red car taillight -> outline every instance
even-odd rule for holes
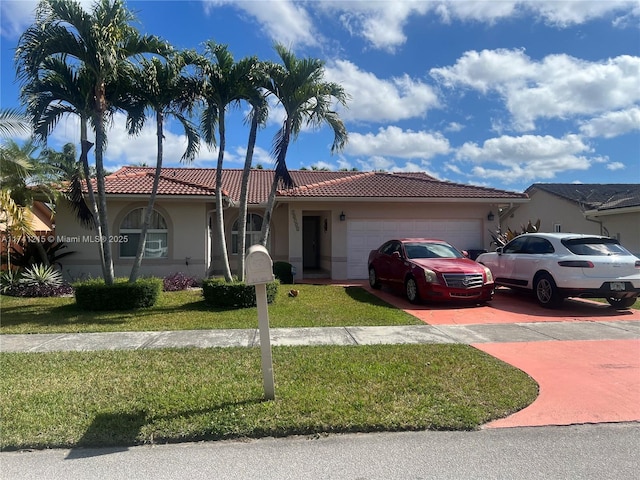
[[[594,264],[593,263],[589,261],[579,260],[569,260],[567,261],[559,261],[558,264],[563,267],[588,268],[594,268]]]

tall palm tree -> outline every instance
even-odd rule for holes
[[[217,243],[223,267],[223,275],[227,281],[231,281],[232,277],[229,263],[224,224],[223,203],[222,174],[224,155],[226,144],[226,112],[229,105],[236,104],[251,95],[251,79],[257,72],[259,63],[256,57],[245,58],[236,63],[227,46],[208,41],[205,45],[205,56],[209,61],[203,62],[202,67],[205,80],[204,99],[206,105],[201,118],[201,129],[204,134],[205,141],[210,145],[215,145],[215,134],[217,129],[219,140],[216,173],[216,222],[218,237]]]
[[[273,143],[273,153],[276,158],[275,173],[267,205],[261,233],[261,244],[266,246],[268,239],[276,192],[279,185],[289,187],[294,185],[286,165],[287,150],[291,139],[296,139],[303,126],[317,128],[327,123],[335,133],[331,153],[341,150],[345,145],[348,139],[347,131],[337,112],[330,109],[334,100],[346,107],[348,97],[341,85],[324,81],[324,62],[311,58],[299,59],[288,49],[279,43],[274,46],[282,61],[282,65],[273,63],[269,72],[270,79],[266,86],[266,90],[277,98],[284,108],[286,116],[282,126],[275,136]]]
[[[147,233],[151,220],[161,174],[163,159],[164,122],[166,117],[173,117],[182,124],[187,140],[187,147],[180,161],[191,162],[198,152],[200,138],[197,129],[182,112],[191,112],[201,90],[201,83],[197,78],[182,73],[183,69],[195,61],[195,54],[191,52],[181,52],[164,62],[157,58],[145,60],[134,78],[135,88],[132,90],[140,103],[139,108],[130,110],[128,120],[130,134],[139,132],[145,120],[145,111],[148,107],[155,113],[157,141],[157,157],[153,183],[144,218],[135,259],[128,281],[133,282],[137,280],[145,248]]]
[[[242,282],[244,279],[245,257],[246,251],[246,234],[248,207],[248,186],[258,128],[265,125],[268,117],[268,105],[262,89],[266,77],[261,75],[256,77],[254,85],[255,89],[246,100],[247,100],[252,107],[249,117],[250,121],[250,129],[241,182],[241,186],[238,225],[238,238],[239,242],[238,251],[238,277]]]
[[[91,75],[83,68],[76,70],[60,58],[50,57],[44,60],[37,77],[24,84],[21,90],[21,97],[27,108],[27,115],[31,119],[35,139],[46,145],[48,136],[64,115],[75,115],[79,116],[81,153],[79,160],[81,170],[78,178],[73,180],[74,186],[70,196],[72,208],[76,211],[76,217],[84,227],[94,228],[98,238],[102,238],[102,231],[93,184],[90,180],[95,176],[95,170],[89,166],[88,155],[94,144],[88,140],[88,126],[91,121],[94,101]],[[102,243],[98,243],[103,276],[107,279],[108,272]],[[87,194],[88,213],[83,207],[82,185],[83,179]]]
[[[167,54],[170,50],[168,45],[155,36],[141,36],[131,24],[135,18],[125,7],[123,0],[97,0],[90,13],[84,10],[79,2],[72,0],[41,0],[36,10],[35,23],[22,34],[16,50],[17,76],[26,84],[38,78],[48,59],[57,59],[66,63],[77,73],[82,70],[88,88],[85,94],[91,98],[91,121],[95,134],[95,158],[97,193],[97,211],[101,232],[105,283],[112,284],[114,277],[111,245],[108,241],[109,229],[105,191],[103,154],[106,144],[106,120],[114,110],[116,100],[125,98],[122,92],[118,92],[118,85],[129,76],[133,67],[133,60],[145,54]]]

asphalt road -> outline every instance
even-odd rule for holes
[[[179,444],[127,448],[54,450],[0,453],[0,478],[8,480],[123,479],[231,479],[235,480],[258,479],[298,480],[305,479],[331,480],[506,479],[636,479],[640,463],[640,423],[572,425],[571,426],[489,429],[472,432],[415,432],[333,435],[311,438],[305,437]]]

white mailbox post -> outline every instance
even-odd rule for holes
[[[248,285],[254,285],[255,287],[261,350],[261,358],[265,399],[270,400],[275,400],[275,392],[269,325],[266,290],[266,284],[274,280],[272,259],[270,257],[266,248],[261,245],[252,245],[247,251],[245,263],[245,283]]]

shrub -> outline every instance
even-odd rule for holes
[[[283,284],[293,284],[294,281],[292,271],[292,266],[289,262],[279,261],[274,263],[273,268],[273,272],[276,278]]]
[[[243,282],[236,281],[232,282],[227,282],[223,279],[219,278],[204,279],[202,285],[204,299],[206,304],[211,307],[222,308],[246,308],[256,306],[256,302],[255,289],[253,285],[247,285]],[[275,299],[278,289],[279,282],[277,280],[266,284],[267,302],[272,303]]]
[[[2,272],[0,279],[0,290],[2,294],[19,297],[47,297],[69,295],[74,292],[71,286],[63,282],[61,273],[50,266],[46,266],[41,264],[37,264],[31,266],[21,273],[13,271],[8,271]]]
[[[181,272],[177,272],[168,276],[163,279],[163,291],[180,291],[185,290],[188,288],[197,286],[197,279],[188,276]]]
[[[74,284],[76,304],[84,310],[127,310],[150,307],[155,304],[160,294],[163,283],[161,279],[152,277],[139,279],[134,283],[129,283],[127,279],[121,278],[116,279],[113,285],[106,285],[102,279],[96,279],[80,282]]]
[[[10,290],[11,288],[17,286],[19,283],[20,277],[19,272],[10,270],[0,272],[0,293],[4,294]]]

